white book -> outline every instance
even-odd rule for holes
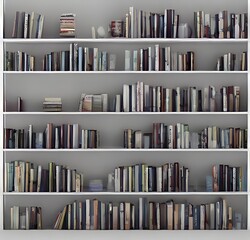
[[[26,214],[25,215],[25,229],[28,230],[29,230],[30,226],[30,211],[29,207],[25,207]]]
[[[162,192],[162,167],[160,166],[159,165],[156,169],[156,180],[157,178],[156,186],[157,192]]]
[[[131,100],[132,100],[131,104],[132,108],[132,112],[136,112],[136,108],[137,104],[136,102],[137,98],[136,93],[137,95],[137,88],[136,84],[132,84],[131,87],[132,85],[131,89],[132,93],[131,91],[132,96]]]
[[[139,70],[137,66],[138,66],[138,52],[139,51],[135,50],[133,52],[133,69],[132,70],[134,71],[138,71]]]
[[[140,197],[139,200],[139,217],[138,215],[139,221],[139,229],[142,230],[143,228],[144,214],[143,215],[144,211],[144,203],[143,198]]]
[[[61,174],[61,166],[60,165],[56,165],[56,192],[60,192],[60,185],[62,184],[60,180]]]
[[[101,203],[101,230],[106,230],[106,204],[102,202]]]
[[[42,177],[42,166],[40,165],[38,165],[38,166],[37,170],[38,168],[37,173],[37,192],[40,192]]]
[[[132,6],[133,7],[129,7],[130,24],[130,34],[131,38],[134,38],[135,37],[134,32],[134,27],[135,21],[134,14],[135,16],[134,11],[134,7]]]
[[[94,47],[96,48],[93,48],[93,71],[98,71],[99,69],[99,63],[98,59],[99,61],[98,56],[98,48]]]
[[[58,127],[55,127],[55,149],[58,149],[59,147],[60,140],[59,137],[59,131]]]
[[[160,56],[160,47],[157,43],[155,46],[155,62],[154,67],[155,71],[159,71]]]
[[[124,84],[123,87],[123,111],[125,112],[129,112],[129,103],[130,105],[129,98],[129,86],[128,84]]]
[[[28,30],[29,26],[28,27],[29,21],[29,14],[27,13],[25,13],[24,20],[24,38],[28,38],[29,37],[28,33],[29,34]]]
[[[38,26],[38,31],[37,38],[42,38],[43,29],[44,21],[44,15],[40,15]]]
[[[176,87],[176,112],[180,112],[180,101],[181,103],[180,96],[180,87]]]
[[[130,50],[125,50],[125,71],[131,71],[131,54]]]
[[[170,125],[167,127],[168,131],[168,147],[169,149],[173,149],[174,145],[174,131],[173,133],[174,129],[174,126],[172,125]]]
[[[5,162],[4,165],[4,192],[9,192],[9,180],[8,182],[9,176],[9,165],[11,165],[7,162]]]
[[[67,192],[71,192],[72,191],[71,186],[72,182],[71,184],[71,170],[69,169],[67,169]]]
[[[90,205],[90,199],[86,199],[86,230],[90,230],[91,221],[90,218],[91,220],[90,210],[91,206]]]
[[[116,54],[109,54],[109,71],[115,71],[116,67]]]
[[[125,220],[124,222],[125,218],[124,220],[125,216],[125,211],[124,202],[121,202],[119,206],[120,218],[120,230],[124,230],[125,228]]]
[[[184,126],[184,147],[185,149],[189,149],[189,132],[188,125],[186,124],[182,126]]]
[[[148,47],[148,71],[152,71],[153,70],[152,67],[152,47]]]
[[[77,149],[79,146],[79,124],[73,124],[73,147],[72,145],[73,149]]]
[[[197,112],[198,110],[198,96],[196,87],[191,87],[191,112]]]
[[[144,70],[144,63],[145,65],[143,55],[143,49],[140,49],[139,56],[139,69],[137,70],[142,71]]]
[[[181,132],[182,134],[181,129],[181,123],[177,123],[176,126],[176,135],[177,133],[176,140],[176,145],[177,143],[176,148],[179,149],[181,148],[181,141],[182,137]]]
[[[83,128],[81,131],[81,147],[82,149],[85,148],[85,131]]]
[[[143,112],[144,102],[144,84],[141,80],[140,85],[140,112]]]
[[[108,112],[108,94],[101,94],[102,100],[102,111],[104,112]]]
[[[235,14],[235,38],[240,38],[240,14]]]
[[[121,112],[121,94],[120,96],[119,94],[115,96],[115,112]]]
[[[170,71],[171,69],[171,54],[170,47],[165,47],[165,71]]]
[[[229,70],[228,67],[228,54],[224,54],[223,64],[224,63],[223,69],[224,71],[228,71]]]

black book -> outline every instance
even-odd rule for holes
[[[219,14],[215,14],[215,23],[214,34],[214,38],[219,38]]]

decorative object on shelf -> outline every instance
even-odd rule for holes
[[[93,39],[97,38],[96,37],[96,31],[94,26],[92,26],[91,29],[91,34]]]
[[[63,13],[65,14],[61,14],[60,21],[60,37],[76,37],[75,20],[76,14],[72,13]]]
[[[123,37],[124,37],[124,24],[123,20],[112,20],[110,24],[111,36],[112,37],[116,38]]]
[[[103,26],[99,26],[98,28],[97,26],[97,38],[105,38],[106,34],[105,30]]]

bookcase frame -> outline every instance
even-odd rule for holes
[[[15,152],[15,150],[3,150],[3,137],[0,138],[1,159],[0,170],[0,194],[0,236],[17,237],[21,239],[33,238],[42,239],[48,237],[58,239],[74,237],[75,239],[79,239],[83,237],[87,237],[91,239],[104,238],[115,239],[119,238],[124,239],[131,238],[135,239],[140,238],[152,239],[157,236],[160,239],[165,239],[167,237],[175,239],[179,239],[183,238],[190,239],[198,239],[200,238],[209,239],[213,238],[218,239],[225,237],[228,239],[233,239],[240,237],[244,239],[248,239],[250,231],[250,167],[249,161],[250,157],[250,135],[248,132],[248,148],[245,150],[247,154],[247,193],[235,193],[239,198],[241,195],[246,197],[247,204],[246,208],[247,216],[247,230],[233,231],[173,231],[166,231],[162,230],[158,231],[141,230],[129,231],[57,231],[52,230],[40,231],[12,231],[4,230],[4,220],[5,216],[4,201],[4,197],[8,196],[17,197],[23,193],[16,193],[12,195],[11,193],[4,193],[3,188],[4,156],[4,152]],[[19,43],[46,43],[50,44],[57,43],[70,43],[73,39],[42,39],[38,40],[34,39],[4,39],[4,2],[8,0],[0,0],[0,76],[1,85],[0,96],[0,115],[0,136],[3,136],[4,122],[4,118],[13,114],[4,112],[4,75],[5,75],[3,67],[4,63],[4,44]],[[95,44],[112,42],[121,44],[124,43],[134,44],[141,43],[167,43],[164,39],[116,39],[77,39],[78,42],[87,42]],[[72,193],[68,194],[66,193],[61,196],[66,195],[81,197],[79,196],[94,196],[96,197],[105,195],[109,198],[116,195],[121,195],[121,199],[124,194],[120,193],[103,194],[101,193],[79,193],[81,194]],[[249,98],[250,88],[250,84],[247,83],[247,114],[247,127],[249,132],[250,120],[250,102]],[[206,196],[206,193],[192,193],[192,195],[183,193],[164,193],[168,199],[175,195],[191,196],[202,195]],[[55,193],[39,194],[41,193],[28,193],[24,196],[37,198],[41,195],[50,197],[52,195],[60,195]],[[137,73],[119,71],[114,73],[110,72],[108,73],[102,72],[87,74],[129,74],[144,74],[139,72]],[[211,40],[187,39],[183,42],[205,42],[209,43]],[[250,48],[250,23],[248,25],[248,31],[247,48],[249,54]],[[250,58],[248,53],[248,61],[247,82],[249,81]],[[177,43],[183,41],[180,39],[168,39],[167,42]],[[144,193],[131,193],[131,196],[138,197],[147,195]],[[212,196],[220,196],[227,195],[227,193],[211,193]],[[214,42],[229,42],[230,40],[213,39]],[[81,113],[62,113],[62,115],[81,115]],[[42,116],[48,114],[37,111],[34,115]],[[86,152],[100,152],[103,150],[86,150]],[[66,74],[74,76],[80,73],[70,72]],[[48,73],[54,75],[59,78],[61,73]],[[46,78],[46,73],[39,71],[34,74],[43,74]],[[147,150],[131,150],[131,152],[135,151],[142,152]],[[248,16],[250,12],[250,5],[248,2]],[[99,118],[99,114],[91,113],[88,115],[95,115]],[[127,113],[126,115],[135,115],[138,113]],[[154,114],[151,113],[143,113],[145,116]],[[183,74],[176,72],[170,72],[170,74]],[[170,115],[178,115],[178,113],[167,113]],[[233,40],[236,44],[242,40]],[[109,149],[110,152],[118,150],[116,149]],[[203,74],[211,74],[204,70]],[[175,151],[184,152],[187,150],[177,150]],[[126,153],[127,150],[119,150]],[[23,74],[18,72],[12,74]],[[23,115],[30,115],[24,112]],[[46,153],[46,149],[41,151]],[[60,151],[54,150],[55,153]],[[125,195],[130,196],[127,192]],[[156,195],[152,193],[148,195]],[[20,115],[17,113],[17,117]],[[124,113],[118,113],[118,115]],[[56,112],[54,115],[57,116]],[[130,6],[128,2],[128,7]],[[213,117],[213,112],[211,116]],[[196,150],[191,150],[195,152]],[[213,150],[208,150],[212,152]],[[249,15],[248,22],[249,23]]]

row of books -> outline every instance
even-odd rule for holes
[[[186,88],[176,87],[175,89],[169,88],[165,88],[161,86],[151,86],[139,81],[137,83],[131,84],[123,84],[122,107],[123,112],[198,112],[211,112],[215,111],[228,112],[236,112],[240,111],[240,86],[224,86],[217,90],[214,86],[204,87],[203,89],[199,89],[196,87],[190,87]]]
[[[26,12],[16,11],[14,21],[13,29],[12,34],[12,38],[42,38],[43,29],[44,21],[44,15],[37,13],[33,12],[29,13]]]
[[[57,52],[52,52],[45,55],[43,61],[43,70],[46,71],[102,71],[115,70],[115,54],[110,54],[106,51],[101,51],[97,48],[82,47],[75,43],[70,45],[70,50],[63,51]]]
[[[7,71],[34,71],[35,69],[35,57],[26,53],[26,52],[17,51],[15,52],[6,51],[5,58],[5,64],[4,69]]]
[[[180,163],[176,162],[174,163],[167,163],[161,166],[150,166],[146,164],[138,164],[130,166],[122,166],[115,168],[114,175],[114,180],[115,192],[189,192],[189,169],[185,167],[180,167]]]
[[[216,67],[217,71],[247,71],[247,52],[244,52],[240,54],[240,55],[232,53],[227,53],[217,59],[217,62]]]
[[[6,162],[5,165],[5,179],[4,184],[5,192],[68,192],[82,192],[84,188],[83,183],[83,174],[75,170],[77,169],[69,169],[68,167],[60,165],[56,165],[53,161],[48,164],[48,170],[41,165],[34,166],[34,164],[27,161],[15,160],[16,161]]]
[[[87,190],[84,184],[84,175],[75,169],[70,169],[66,166],[60,165],[50,162],[47,169],[40,165],[35,166],[34,164],[28,161],[18,160],[4,163],[4,192],[82,192]],[[145,163],[128,166],[120,166],[115,168],[114,173],[114,189],[111,191],[120,192],[188,192],[189,188],[190,170],[183,166],[181,168],[179,162],[173,163],[166,163],[160,166],[150,166]],[[206,191],[210,192],[233,191],[246,191],[246,173],[242,167],[235,167],[223,164],[212,165],[211,175],[206,176]],[[103,191],[103,179],[89,180],[89,191]]]
[[[80,98],[79,107],[79,112],[107,112],[108,110],[108,94],[102,93],[104,94],[90,94],[82,93]]]
[[[63,13],[65,14],[61,14],[60,19],[60,37],[75,37],[76,33],[75,26],[75,20],[76,14],[72,13]]]
[[[129,38],[178,38],[179,16],[180,15],[176,14],[174,9],[165,9],[164,14],[148,12],[141,10],[135,8],[135,7],[131,6],[125,16],[125,26],[124,37]]]
[[[153,123],[153,127],[152,132],[143,133],[141,130],[125,129],[124,132],[124,148],[157,148],[180,149],[189,149],[206,148],[210,149],[215,148],[247,148],[247,129],[235,128],[231,127],[223,129],[219,127],[215,126],[210,126],[205,128],[199,132],[193,132],[189,131],[189,125],[181,123],[171,124],[168,125],[163,123]]]
[[[171,52],[171,47],[161,47],[158,43],[154,47],[142,48],[138,50],[125,50],[125,71],[172,71],[194,71],[194,60],[195,54],[191,50],[186,53]]]
[[[145,198],[139,198],[138,203],[124,202],[114,203],[116,202],[110,202],[106,203],[96,199],[87,199],[81,202],[74,201],[72,204],[67,204],[58,214],[55,221],[54,229],[83,230],[131,230],[135,229],[146,230],[159,230],[163,229],[168,230],[222,230],[243,229],[243,218],[241,213],[234,211],[225,199],[219,199],[215,202],[199,204],[195,205],[191,203],[178,203],[172,200],[168,200],[163,202],[159,202],[149,201]]]
[[[50,112],[58,112],[62,111],[62,102],[61,98],[57,97],[47,97],[44,99],[43,106],[43,111]]]
[[[48,123],[44,132],[33,132],[33,125],[29,125],[27,133],[24,129],[5,128],[4,132],[5,136],[5,148],[45,148],[49,149],[72,148],[99,148],[99,131],[91,129],[80,129],[79,124],[63,124],[59,126],[53,125],[53,123]]]
[[[12,206],[10,209],[10,229],[13,230],[21,230],[38,229],[42,229],[43,225],[42,224],[42,208],[40,207],[34,206],[28,207],[20,206]]]
[[[80,97],[78,111],[81,112],[158,112],[215,112],[213,111],[222,112],[240,112],[240,86],[222,86],[219,90],[212,86],[205,87],[201,89],[197,87],[191,87],[185,88],[181,87],[171,88],[166,88],[162,86],[152,86],[139,81],[138,82],[130,85],[126,84],[123,85],[123,94],[116,94],[109,103],[109,94],[105,93],[98,94],[82,93]],[[62,111],[62,102],[61,98],[49,97],[45,97],[43,104],[43,111]],[[17,97],[17,111],[23,111],[22,106],[22,97]]]
[[[239,191],[246,191],[247,187],[246,186],[246,171],[241,167],[235,167],[223,164],[216,164],[218,165],[213,165],[212,170],[212,180],[209,189],[207,189],[208,191],[212,190],[213,192],[226,191],[234,191],[232,192]]]
[[[108,54],[107,51],[101,51],[97,48],[81,47],[76,43],[70,45],[70,51],[51,52],[51,53],[44,55],[42,71],[115,71],[116,65],[116,54]],[[125,71],[195,71],[194,60],[195,55],[193,51],[189,51],[186,53],[171,52],[170,47],[161,47],[157,44],[156,46],[137,50],[125,50]],[[5,59],[5,71],[35,71],[35,57],[21,51],[11,52],[7,51]],[[237,70],[242,71],[247,71],[247,52],[244,52],[239,55],[232,53],[227,53],[217,59],[216,66],[216,70],[221,71],[233,71]]]
[[[248,29],[247,24],[248,20],[247,17],[247,13],[230,13],[226,10],[223,10],[213,16],[209,13],[205,13],[204,11],[200,11],[194,12],[194,37],[197,38],[247,38],[248,34]]]

